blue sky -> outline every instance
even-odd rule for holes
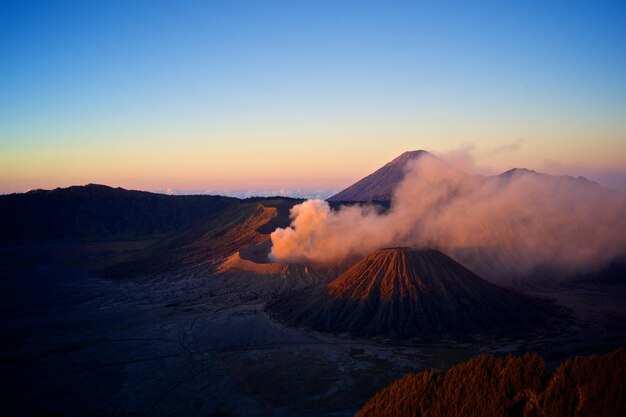
[[[343,187],[406,150],[423,148],[443,152],[470,144],[477,164],[495,170],[518,166],[600,176],[626,169],[626,2],[138,2],[52,2],[0,2],[0,123],[2,192],[86,182],[99,182],[144,189]],[[521,149],[503,155],[492,152],[518,142]]]

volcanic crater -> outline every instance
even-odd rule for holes
[[[535,329],[543,327],[559,316],[548,301],[530,297],[495,285],[483,279],[453,259],[438,250],[401,247],[379,249],[355,264],[325,286],[296,291],[273,301],[266,308],[274,318],[289,325],[336,333],[346,332],[358,336],[382,336],[404,338],[424,336],[444,337],[462,335],[484,335],[502,331]]]

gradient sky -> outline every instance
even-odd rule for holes
[[[220,190],[228,189],[343,188],[406,150],[421,149],[444,152],[461,148],[470,149],[480,172],[495,172],[519,165],[547,172],[587,176],[613,186],[626,185],[626,2],[281,2],[147,2],[0,2],[0,193],[93,182],[138,189]]]

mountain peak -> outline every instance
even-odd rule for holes
[[[531,169],[523,168],[513,168],[498,175],[497,177],[506,181],[510,181],[511,179],[525,177],[532,177],[563,181],[589,186],[601,186],[596,182],[592,181],[582,176],[575,177],[567,175],[554,175],[542,173]]]
[[[59,187],[52,189],[36,189],[28,191],[26,194],[37,194],[56,193],[54,194],[63,193],[79,193],[87,191],[93,192],[106,191],[114,191],[112,190],[128,191],[120,187],[114,188],[106,185],[90,183],[85,185],[73,185],[65,188]]]
[[[551,315],[550,308],[539,301],[499,287],[484,280],[439,250],[398,247],[377,250],[351,267],[322,289],[305,290],[276,301],[268,307],[277,318],[289,324],[333,332],[348,332],[358,335],[380,335],[402,337],[478,334],[511,329],[521,329],[544,324]]]
[[[87,189],[97,189],[110,190],[115,188],[113,187],[101,184],[91,183],[85,184],[87,185],[82,186],[82,188]],[[117,189],[122,189],[121,187],[117,187]],[[76,186],[79,187],[81,186]]]
[[[525,168],[513,168],[508,170],[501,174],[499,175],[506,177],[516,176],[527,175],[542,175],[537,172],[533,170]]]
[[[403,164],[411,160],[422,156],[427,154],[433,156],[431,153],[425,150],[414,150],[412,151],[407,151],[403,153],[388,163],[387,165],[398,164]]]
[[[366,299],[372,297],[379,298],[388,302],[398,298],[407,298],[416,299],[421,291],[433,285],[437,286],[439,283],[433,281],[435,275],[431,266],[443,264],[448,260],[453,261],[441,252],[433,249],[422,249],[406,247],[391,247],[377,250],[358,263],[328,285],[329,293],[337,297],[348,297],[354,299]]]
[[[331,202],[364,201],[390,201],[395,187],[404,179],[407,163],[427,155],[434,158],[436,157],[425,150],[406,151],[371,174],[338,193],[327,199]]]

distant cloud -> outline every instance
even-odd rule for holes
[[[487,154],[490,155],[495,155],[503,153],[515,152],[521,149],[522,144],[524,140],[520,138],[515,141],[511,143],[500,146],[493,149]]]
[[[499,172],[489,167],[479,166],[476,161],[475,150],[475,146],[472,142],[468,144],[463,144],[456,148],[444,153],[436,153],[436,155],[456,168],[468,173],[482,175],[493,175]]]
[[[303,188],[289,189],[285,188],[267,189],[251,189],[247,190],[233,189],[220,189],[198,190],[168,188],[166,189],[156,189],[151,191],[171,195],[220,195],[240,198],[257,197],[271,197],[276,196],[311,199],[325,199],[337,193],[339,189],[331,189],[321,188],[317,189]]]
[[[545,160],[541,168],[543,172],[556,175],[582,176],[590,180],[597,182],[603,186],[619,190],[626,190],[626,169],[608,168],[595,168],[583,165],[582,163],[567,165],[551,160]]]
[[[457,168],[467,172],[476,172],[478,168],[476,162],[474,155],[475,151],[475,145],[471,143],[465,143],[456,148],[444,153],[437,153],[436,155]]]
[[[544,160],[542,164],[538,166],[525,167],[538,170],[543,173],[554,175],[565,175],[575,177],[581,176],[598,183],[603,186],[617,190],[626,190],[626,168],[596,168],[585,165],[583,163],[569,164],[563,164],[553,160]],[[476,162],[475,147],[473,144],[465,144],[445,153],[437,153],[437,156],[459,169],[468,173],[483,175],[495,175],[501,172],[490,167],[480,165]],[[491,155],[507,152],[513,152],[520,149],[524,139],[519,139],[512,143],[495,148],[487,154]]]

